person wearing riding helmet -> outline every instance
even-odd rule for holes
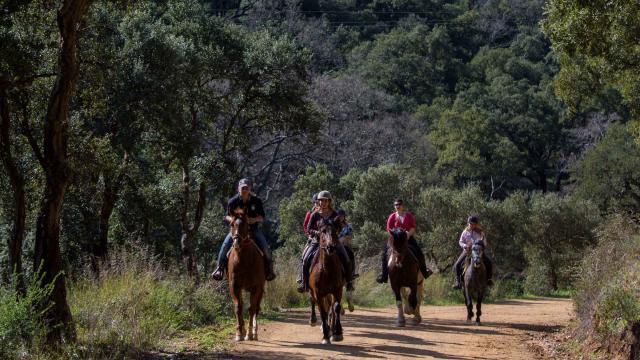
[[[324,222],[329,222],[336,223],[337,214],[332,205],[332,197],[329,191],[320,191],[317,196],[318,202],[318,210],[314,211],[307,225],[306,232],[310,238],[307,251],[303,252],[302,281],[299,285],[298,292],[305,292],[308,288],[309,269],[311,261],[319,246],[319,231]],[[344,247],[340,243],[337,247],[339,257],[345,270],[345,277],[347,284],[347,291],[353,291],[352,274],[352,267],[347,253]]]
[[[310,210],[308,210],[303,221],[303,230],[308,239],[306,244],[303,250],[299,265],[299,273],[298,277],[296,281],[299,287],[304,285],[304,275],[303,277],[304,260],[308,255],[309,250],[316,250],[312,246],[312,240],[307,231],[307,227],[313,213],[314,212],[319,209],[318,204],[318,193],[314,193],[312,197],[312,206]]]
[[[342,228],[342,229],[338,235],[338,238],[340,242],[344,247],[348,255],[352,265],[353,272],[352,276],[354,279],[360,276],[355,272],[355,255],[353,251],[351,243],[353,238],[353,231],[351,225],[347,222],[346,217],[346,211],[343,209],[336,209],[337,217],[336,219]]]
[[[420,271],[425,279],[429,277],[432,273],[426,266],[426,262],[424,254],[414,237],[416,229],[416,222],[412,213],[405,211],[403,201],[400,199],[395,199],[394,204],[395,211],[390,215],[387,221],[387,230],[390,235],[395,228],[399,228],[405,231],[407,235],[409,247],[418,260]],[[388,244],[385,243],[384,249],[381,255],[382,271],[376,280],[379,283],[386,283],[388,280],[388,261],[387,257],[388,249]]]
[[[264,256],[266,275],[266,280],[270,281],[275,278],[275,274],[273,270],[273,264],[271,250],[265,237],[259,225],[265,218],[262,200],[255,195],[251,193],[252,181],[247,178],[242,178],[238,184],[238,194],[229,199],[227,206],[227,214],[225,217],[225,221],[230,223],[237,214],[238,209],[243,209],[253,234],[253,238],[262,251]],[[222,280],[227,263],[227,255],[232,245],[232,236],[230,231],[224,241],[219,253],[217,267],[212,274],[212,278],[219,281]]]
[[[489,245],[485,234],[478,224],[479,220],[477,216],[470,216],[467,221],[468,225],[463,231],[459,240],[459,244],[462,248],[462,252],[454,265],[455,282],[454,289],[461,289],[461,281],[463,270],[463,265],[469,251],[474,243],[481,243],[485,248]],[[492,263],[484,251],[483,256],[483,261],[485,266],[487,278],[487,285],[489,286],[493,285],[492,278]]]

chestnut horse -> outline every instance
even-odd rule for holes
[[[343,341],[343,330],[340,321],[341,312],[342,312],[341,304],[343,288],[345,284],[344,274],[337,250],[339,243],[336,230],[331,222],[326,222],[320,227],[319,244],[319,248],[311,264],[311,268],[309,278],[309,285],[312,307],[317,304],[319,308],[322,322],[322,327],[323,337],[322,344],[329,344],[333,341]],[[315,318],[315,311],[312,309],[312,319]]]
[[[228,259],[228,281],[230,294],[232,298],[237,322],[235,341],[248,340],[258,340],[258,332],[257,319],[260,309],[260,304],[264,293],[265,279],[265,270],[263,256],[254,240],[252,239],[253,235],[249,227],[246,215],[243,211],[239,211],[238,216],[231,224],[231,232],[233,239],[233,246]],[[242,293],[243,289],[250,293],[249,319],[248,330],[245,338],[245,331],[243,315],[243,304]]]
[[[389,249],[390,253],[388,267],[390,283],[395,296],[398,312],[396,325],[400,327],[405,326],[405,319],[404,314],[410,315],[414,315],[413,324],[418,325],[422,319],[420,313],[420,306],[423,296],[424,279],[420,271],[418,261],[411,252],[408,246],[408,240],[406,232],[401,229],[397,228],[392,231],[392,235],[389,241]]]
[[[476,298],[476,325],[480,325],[481,308],[482,302],[487,286],[487,281],[486,270],[483,259],[484,246],[482,242],[472,243],[471,252],[467,257],[465,263],[465,268],[463,274],[463,278],[464,282],[463,289],[467,311],[467,322],[471,322],[474,315],[473,310],[473,299]]]

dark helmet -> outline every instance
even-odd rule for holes
[[[312,197],[312,203],[316,204],[315,203],[317,202],[318,198],[318,193],[314,193]]]
[[[335,211],[338,216],[345,216],[345,218],[347,214],[345,210],[343,209],[339,209]]]
[[[467,222],[469,224],[477,224],[479,222],[479,218],[477,216],[473,215],[471,216],[469,216]]]

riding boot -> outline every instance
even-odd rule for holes
[[[432,274],[431,270],[427,268],[426,264],[426,260],[424,254],[419,246],[416,241],[412,236],[408,244],[413,248],[413,252],[416,256],[419,264],[419,267],[424,279],[426,279]]]
[[[220,281],[222,280],[227,266],[227,262],[226,259],[218,262],[217,266],[213,273],[211,275],[214,280]]]
[[[309,274],[309,268],[311,264],[311,261],[314,255],[317,248],[317,244],[309,243],[305,249],[302,260],[301,269],[301,274],[302,280],[297,289],[298,292],[303,293],[308,290]]]
[[[299,264],[299,272],[298,277],[296,281],[298,285],[297,291],[301,293],[305,292],[305,287],[304,266],[305,260],[311,247],[309,242],[308,241],[301,255],[301,256]]]
[[[271,281],[275,279],[276,276],[273,269],[273,263],[272,254],[270,249],[267,245],[261,249],[263,253],[264,257],[265,273],[265,278],[267,281]]]
[[[483,257],[483,261],[485,266],[487,281],[487,286],[492,286],[493,284],[492,278],[493,274],[493,270],[492,263],[488,256],[484,255]]]
[[[352,265],[353,275],[352,273],[352,278],[355,279],[359,277],[359,274],[356,273],[355,268],[355,255],[353,251],[350,246],[344,246],[346,250]]]
[[[382,270],[381,274],[377,277],[376,281],[379,283],[386,283],[388,280],[388,261],[387,257],[388,247],[386,244],[383,251],[381,254],[381,262]]]
[[[345,273],[345,278],[347,291],[353,291],[353,265],[350,260],[345,246],[341,245],[338,248],[338,254],[343,266]]]
[[[454,289],[461,289],[461,281],[462,273],[461,264],[456,263],[454,271],[455,271],[455,282],[453,286]]]

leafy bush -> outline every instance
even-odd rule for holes
[[[38,354],[43,345],[47,328],[41,316],[47,307],[45,302],[53,289],[53,284],[43,285],[40,278],[35,277],[29,282],[26,295],[22,296],[17,295],[14,290],[4,287],[0,287],[0,359],[19,359],[31,354]]]

